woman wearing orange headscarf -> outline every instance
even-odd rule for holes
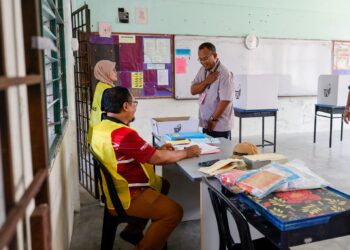
[[[101,60],[97,62],[94,68],[94,74],[95,78],[99,81],[96,86],[93,100],[90,113],[89,127],[88,136],[88,143],[90,144],[91,140],[93,127],[100,122],[101,122],[103,110],[102,109],[102,99],[104,91],[105,90],[114,86],[114,82],[117,81],[117,73],[115,67],[116,63],[108,60]]]

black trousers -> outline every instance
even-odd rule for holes
[[[204,128],[203,129],[203,133],[204,133],[211,136],[215,138],[221,137],[231,140],[231,131],[209,131],[208,129]]]

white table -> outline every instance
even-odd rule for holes
[[[163,167],[162,174],[171,184],[170,193],[167,195],[184,207],[184,214],[183,221],[194,220],[200,219],[201,227],[201,250],[211,250],[219,248],[219,238],[216,220],[206,185],[201,180],[202,177],[207,175],[198,171],[198,163],[204,161],[216,159],[226,159],[232,155],[234,146],[232,141],[222,138],[220,138],[221,143],[219,145],[221,152],[216,154],[202,155],[200,157],[196,158],[187,159],[177,162],[177,164],[168,165]],[[261,234],[251,227],[252,236],[255,238],[261,237]],[[214,182],[213,178],[210,182]],[[232,235],[236,238],[238,236]]]

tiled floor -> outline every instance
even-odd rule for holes
[[[317,143],[313,145],[313,134],[304,134],[284,135],[278,136],[277,143],[277,153],[281,153],[287,156],[289,160],[295,159],[299,159],[305,162],[309,168],[327,180],[334,187],[341,190],[346,193],[350,194],[350,131],[345,131],[343,143],[339,141],[339,133],[334,131],[333,145],[331,149],[328,146],[329,133],[319,133],[317,136]],[[102,223],[103,208],[81,188],[81,211],[75,215],[74,230],[72,239],[71,250],[95,250],[99,249],[101,233]],[[185,250],[200,249],[200,225],[199,221],[183,222],[178,226],[168,241],[168,250]],[[291,248],[294,250],[321,250],[325,249],[338,250],[345,250],[350,249],[350,236],[334,239]],[[128,250],[133,248],[131,245],[123,241],[117,235],[115,243],[115,249]],[[255,137],[249,138],[251,142],[259,143],[260,138]],[[271,147],[267,147],[265,152],[271,152]],[[237,143],[234,139],[232,143]]]

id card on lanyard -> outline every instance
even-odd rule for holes
[[[207,94],[207,90],[209,90],[211,85],[211,83],[199,96],[199,100],[198,98],[199,104],[203,104],[206,96]],[[208,78],[207,77],[208,72],[212,73],[215,72],[216,72],[216,71],[220,65],[220,60],[212,71],[206,70],[205,71],[205,77],[204,79]]]

